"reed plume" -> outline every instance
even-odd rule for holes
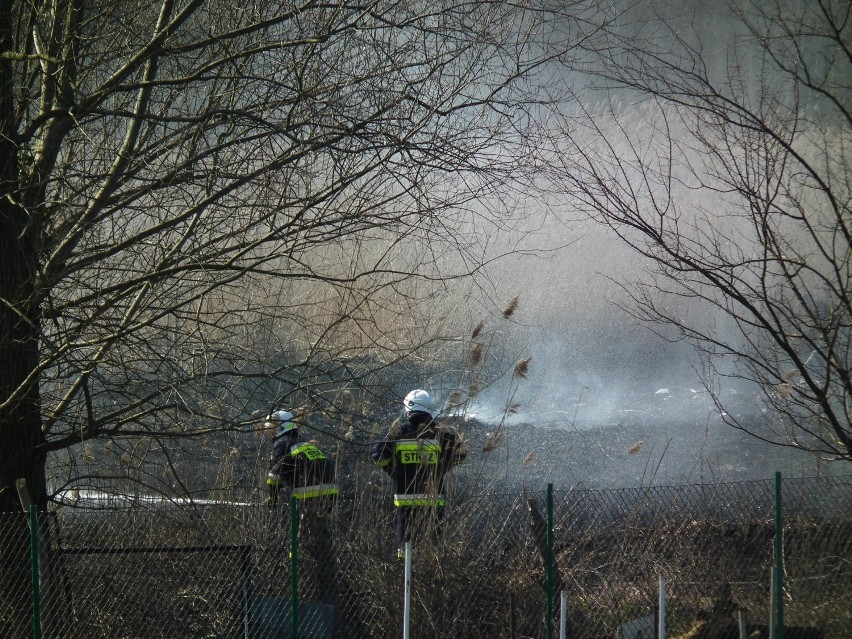
[[[447,402],[447,407],[450,408],[456,407],[462,404],[464,400],[464,392],[460,389],[454,389],[449,395]]]
[[[306,404],[304,404],[295,409],[294,420],[295,421],[301,424],[305,424],[310,412],[309,406]]]
[[[475,339],[479,336],[483,329],[485,324],[484,320],[481,320],[476,326],[473,331],[471,337],[471,339]]]
[[[530,357],[519,360],[516,364],[513,371],[513,376],[522,378],[526,378],[528,372],[528,368],[531,361],[533,357]]]
[[[503,438],[503,431],[497,431],[493,433],[487,433],[486,436],[482,451],[484,453],[488,453],[493,451],[499,444]]]
[[[468,360],[470,366],[474,367],[479,365],[482,361],[483,351],[483,347],[481,343],[477,342],[472,347],[470,351]]]
[[[481,388],[482,383],[480,379],[474,379],[470,384],[468,390],[468,398],[474,398]]]
[[[508,318],[514,313],[518,306],[519,301],[519,297],[515,296],[508,304],[503,310],[503,314],[504,318]]]
[[[389,438],[395,437],[399,435],[401,427],[401,423],[400,419],[395,419],[392,423],[389,429],[387,436]]]

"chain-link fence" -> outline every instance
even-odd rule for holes
[[[132,639],[224,637],[260,639],[328,637],[352,639],[403,636],[403,561],[397,557],[390,502],[382,491],[366,487],[349,501],[343,496],[329,508],[307,504],[294,511],[286,502],[276,509],[253,505],[200,505],[152,504],[145,508],[99,511],[67,507],[39,517],[33,537],[27,514],[4,515],[0,521],[2,539],[3,637],[32,636],[36,621],[43,637]],[[567,593],[567,637],[652,637],[638,633],[653,623],[659,575],[667,580],[666,626],[670,637],[721,637],[735,627],[738,610],[743,612],[749,633],[768,624],[775,532],[775,487],[773,481],[613,490],[555,490],[550,513],[545,493],[509,494],[457,490],[445,512],[437,542],[429,535],[412,549],[411,638],[556,638],[560,619],[547,620],[548,599],[557,618],[561,591]],[[852,477],[783,480],[783,554],[786,637],[847,638],[852,630]],[[549,580],[544,561],[551,547],[554,560]],[[814,629],[797,635],[791,627]]]

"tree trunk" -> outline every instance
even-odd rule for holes
[[[0,373],[0,603],[0,637],[29,636],[29,632],[19,631],[18,625],[29,616],[30,567],[27,517],[16,487],[16,480],[24,478],[29,500],[41,510],[46,509],[45,456],[41,445],[44,441],[40,421],[38,385],[33,381],[27,382],[27,389],[19,389],[38,363],[37,330],[28,312],[23,317],[16,312],[22,306],[18,303],[22,294],[32,296],[32,281],[28,282],[20,248],[16,239],[20,235],[21,225],[16,223],[21,212],[4,197],[0,203],[0,300]]]
[[[35,292],[35,241],[36,225],[18,199],[18,152],[13,104],[14,90],[12,62],[0,58],[0,636],[13,638],[31,636],[30,594],[31,590],[28,524],[16,486],[16,480],[24,478],[29,499],[42,511],[46,506],[44,437],[41,430],[38,380],[29,377],[38,365],[39,315]],[[2,3],[0,10],[0,51],[14,51],[10,30],[15,26],[10,14],[11,3]]]
[[[28,499],[42,511],[46,509],[45,457],[39,407],[38,381],[26,379],[38,365],[38,327],[29,306],[33,297],[34,285],[19,238],[24,231],[24,212],[4,197],[0,201],[0,316],[0,519],[0,603],[0,637],[30,636],[28,632],[19,632],[17,627],[29,614],[30,569],[27,519],[16,486],[17,479],[24,479]],[[10,146],[4,135],[4,140],[0,147]],[[3,163],[8,162],[8,154],[4,153]]]

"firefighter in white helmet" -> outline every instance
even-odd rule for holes
[[[335,464],[313,442],[302,441],[299,436],[299,426],[292,413],[285,410],[278,410],[269,415],[266,422],[266,427],[274,430],[267,482],[269,506],[276,506],[281,489],[288,489],[297,500],[310,500],[318,498],[333,498],[338,491],[335,481]]]
[[[405,421],[391,429],[386,438],[375,443],[372,450],[372,460],[392,477],[394,484],[394,503],[398,545],[401,549],[406,541],[412,541],[423,532],[430,532],[437,538],[445,504],[444,483],[445,477],[453,466],[464,461],[468,451],[467,444],[456,434],[444,428],[439,428],[435,422],[438,412],[429,393],[421,388],[410,392],[404,399]]]
[[[296,499],[298,514],[298,545],[313,557],[316,565],[318,588],[317,600],[334,606],[339,581],[332,529],[334,506],[338,490],[335,480],[335,463],[312,441],[305,441],[300,438],[300,425],[292,413],[286,410],[277,410],[268,416],[265,423],[266,428],[274,430],[267,482],[269,507],[277,507],[280,492],[287,491]]]

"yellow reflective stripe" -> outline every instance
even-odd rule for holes
[[[335,484],[325,484],[323,485],[316,485],[304,487],[298,487],[293,489],[292,494],[296,499],[304,499],[325,496],[329,496],[338,494],[338,490]]]
[[[405,498],[406,499],[394,499],[394,506],[398,507],[403,506],[445,506],[445,500]]]
[[[436,440],[428,439],[424,439],[420,440],[401,440],[396,443],[396,451],[407,450],[431,450],[440,451],[440,446]]]
[[[380,467],[383,467],[388,465],[392,462],[392,458],[386,458],[384,459],[380,459],[375,461],[375,464]]]
[[[394,494],[394,506],[445,506],[445,495],[415,494]]]
[[[308,443],[300,443],[302,444],[297,444],[291,447],[290,452],[291,456],[295,457],[303,453],[309,460],[326,459],[325,455],[322,451],[312,444]]]

